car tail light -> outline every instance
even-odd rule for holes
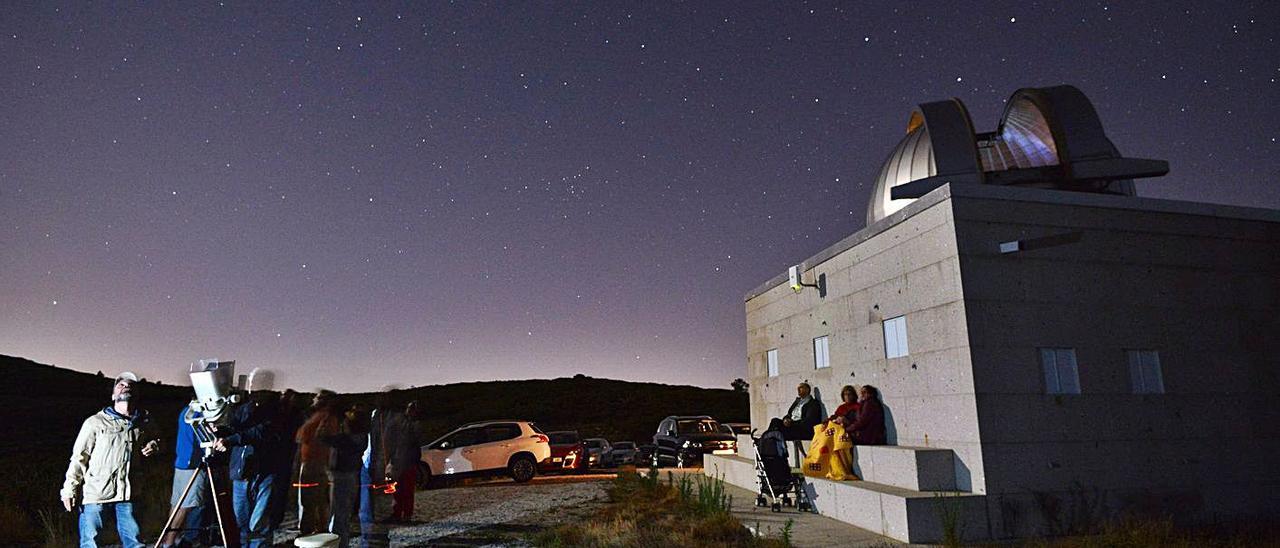
[[[549,437],[543,434],[534,434],[531,438],[535,440],[535,443],[549,443]]]

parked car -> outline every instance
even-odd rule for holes
[[[751,427],[750,423],[722,423],[721,422],[722,426],[727,426],[735,435],[740,434],[751,434]]]
[[[517,482],[527,482],[535,476],[539,464],[551,458],[550,438],[532,422],[519,420],[494,420],[466,424],[421,447],[421,459],[419,473],[419,487],[426,487],[434,477],[457,477],[507,475]]]
[[[646,467],[651,466],[656,466],[653,456],[656,452],[656,445],[649,443],[637,445],[634,457],[634,461],[637,465]]]
[[[603,438],[588,438],[583,442],[588,454],[588,467],[598,467],[603,465],[603,460],[604,456],[612,447],[609,441]]]
[[[705,453],[722,454],[734,454],[737,450],[736,436],[723,430],[713,417],[704,416],[669,416],[661,422],[653,438],[655,450],[651,458],[654,465],[659,466],[669,463],[682,468],[697,463]]]
[[[605,453],[603,459],[603,465],[607,467],[614,467],[626,464],[634,464],[636,460],[637,447],[635,443],[630,441],[622,441],[612,444],[610,450]]]
[[[578,473],[586,471],[588,466],[587,450],[577,431],[554,431],[548,433],[551,454],[549,459],[541,464],[541,470],[545,472],[573,472]]]

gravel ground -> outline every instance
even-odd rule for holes
[[[615,475],[611,473],[567,476],[538,476],[526,484],[517,484],[508,479],[469,483],[461,486],[421,490],[416,493],[413,523],[391,526],[390,537],[392,547],[441,546],[528,546],[527,537],[543,529],[573,520],[584,519],[607,500],[607,487]],[[277,532],[275,546],[293,546],[297,523],[295,514],[291,510],[286,517],[283,530]],[[359,525],[353,522],[353,538],[350,547],[358,547]]]
[[[508,480],[457,487],[418,491],[415,500],[415,524],[395,527],[391,533],[392,546],[528,546],[525,537],[544,528],[584,518],[607,499],[606,489],[613,474],[563,477],[540,477],[527,484],[516,484]]]

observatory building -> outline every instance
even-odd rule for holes
[[[829,415],[844,384],[879,387],[886,414],[888,445],[855,448],[855,471],[863,481],[808,480],[814,504],[825,515],[907,542],[937,542],[951,526],[969,540],[1072,534],[1105,520],[1128,516],[1174,515],[1180,521],[1275,517],[1280,511],[1280,326],[1280,211],[1137,197],[1132,180],[1166,174],[1164,161],[1124,157],[1107,137],[1089,100],[1073,86],[1022,89],[1013,94],[994,132],[978,133],[960,100],[921,104],[910,114],[903,137],[880,169],[863,228],[799,263],[800,284],[790,284],[786,266],[744,298],[752,426],[761,430],[787,411],[799,382],[810,382]],[[706,457],[705,472],[755,490],[750,443],[742,439],[739,455]],[[1206,182],[1229,189],[1230,180]]]

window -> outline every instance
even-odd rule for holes
[[[484,428],[484,438],[485,442],[495,442],[508,440],[519,437],[522,431],[517,424],[509,423],[489,425]]]
[[[700,419],[702,420],[682,420],[677,422],[676,430],[679,435],[695,434],[714,433],[719,431],[719,424],[712,420]]]
[[[829,341],[828,336],[822,336],[813,339],[815,369],[818,369],[830,367],[829,358]]]
[[[1127,351],[1132,390],[1134,394],[1155,393],[1164,393],[1162,374],[1158,351],[1152,350],[1129,350]]]
[[[578,443],[580,441],[580,437],[576,431],[558,431],[549,433],[549,443],[553,445],[569,445]]]
[[[443,449],[475,445],[482,442],[482,429],[473,427],[461,430],[456,432],[441,442],[438,448]]]
[[[767,369],[767,375],[770,377],[775,377],[779,375],[778,362],[778,353],[777,349],[772,349],[767,351],[766,355]]]
[[[883,323],[886,358],[893,358],[902,357],[908,355],[908,350],[906,324],[905,316],[898,316],[898,317],[887,319]]]
[[[1080,388],[1075,350],[1071,348],[1040,348],[1041,361],[1045,380],[1045,389],[1047,394],[1080,394]]]

